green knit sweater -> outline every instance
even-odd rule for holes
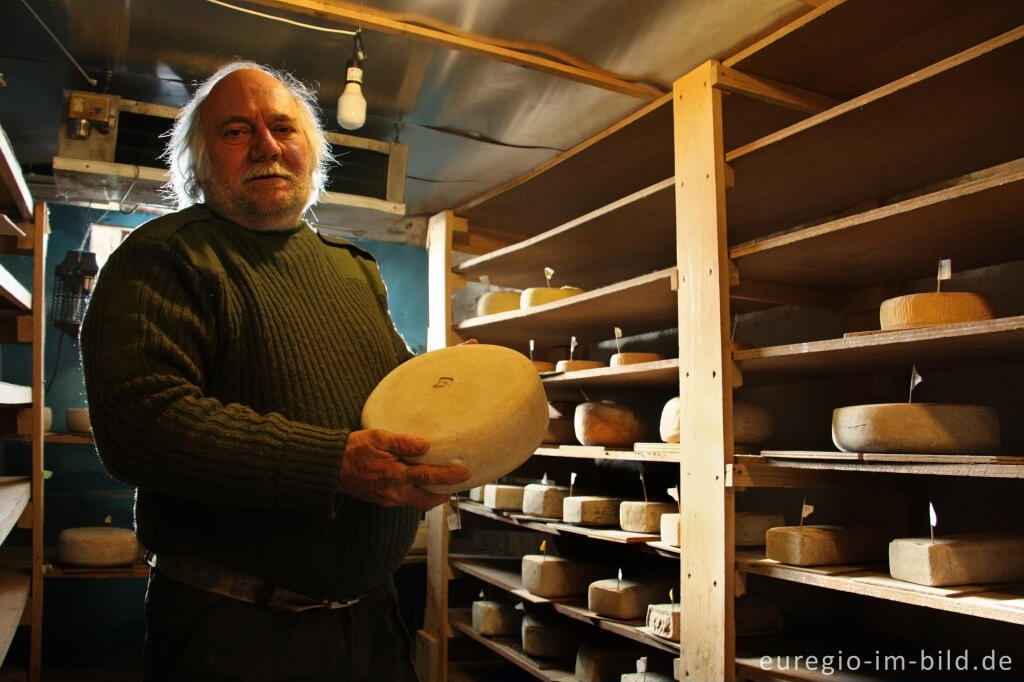
[[[263,578],[312,597],[342,599],[361,594],[385,580],[402,561],[415,532],[420,512],[408,507],[385,508],[336,493],[340,464],[349,432],[359,428],[362,403],[381,378],[411,355],[389,318],[385,288],[372,257],[346,241],[319,236],[305,225],[288,231],[255,232],[223,220],[203,206],[195,206],[139,226],[106,262],[99,276],[81,331],[81,351],[93,432],[100,457],[113,476],[138,487],[135,515],[140,540],[149,550],[197,556]]]

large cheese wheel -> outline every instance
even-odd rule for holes
[[[362,427],[420,436],[430,440],[430,449],[425,455],[410,459],[412,463],[444,465],[461,464],[471,471],[470,479],[457,484],[428,486],[427,490],[443,494],[466,490],[501,477],[517,467],[530,456],[540,444],[548,425],[548,406],[543,386],[535,368],[526,356],[505,347],[485,344],[464,344],[429,352],[411,359],[390,372],[369,395],[362,412]]]
[[[801,566],[829,565],[881,560],[885,557],[891,536],[885,529],[870,527],[846,527],[820,525],[784,526],[769,529],[766,534],[766,558],[782,563]]]
[[[892,577],[917,584],[935,586],[1017,581],[1024,580],[1024,535],[970,534],[934,538],[896,538],[889,544],[889,567]]]
[[[666,358],[663,354],[651,352],[628,352],[613,354],[610,359],[610,366],[615,367],[657,361]]]
[[[991,407],[974,405],[931,403],[886,403],[843,407],[833,410],[832,435],[834,443],[841,451],[879,453],[982,453],[997,450],[1001,443],[998,415]]]
[[[603,362],[592,360],[561,360],[556,363],[556,371],[562,372],[579,371],[589,369],[601,368],[606,366]]]
[[[480,316],[495,314],[519,309],[520,303],[521,292],[517,291],[496,291],[484,293],[477,301],[477,314]]]
[[[927,292],[896,297],[883,301],[879,310],[880,324],[881,330],[897,330],[962,322],[992,319],[995,315],[991,303],[983,296],[968,292]]]
[[[562,520],[566,523],[577,524],[587,526],[616,526],[619,519],[619,507],[623,501],[622,498],[586,495],[576,495],[563,498],[562,513]]]
[[[637,411],[627,406],[604,402],[585,402],[577,405],[574,417],[574,423],[577,440],[584,445],[591,445],[609,447],[631,447],[634,443],[645,439],[647,432],[646,421]]]
[[[733,401],[733,427],[734,443],[742,445],[760,445],[774,435],[775,427],[774,417],[770,410],[759,404],[745,401]],[[667,401],[662,411],[659,428],[659,435],[665,443],[680,443],[680,398],[676,396]]]
[[[128,529],[104,526],[70,528],[64,529],[58,536],[56,546],[56,558],[58,563],[74,566],[91,567],[110,567],[131,564],[139,557],[139,544],[135,533]]]
[[[590,583],[597,579],[605,569],[601,566],[592,562],[545,555],[524,555],[521,564],[521,580],[524,588],[535,595],[548,598],[585,596]]]
[[[649,577],[642,580],[607,578],[594,581],[588,587],[588,608],[599,615],[622,620],[630,620],[644,618],[649,604],[665,598],[673,587],[674,581]]]
[[[567,286],[557,288],[553,287],[536,287],[524,289],[520,297],[520,308],[526,308],[541,305],[573,296],[584,293],[584,290],[576,287]]]

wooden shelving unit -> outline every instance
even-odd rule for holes
[[[1024,475],[1024,436],[1015,413],[1002,413],[1005,447],[994,455],[842,453],[829,449],[828,414],[846,401],[891,402],[913,365],[931,378],[927,390],[977,399],[991,389],[998,405],[1012,411],[1024,380],[1024,308],[1014,296],[997,319],[898,331],[877,331],[877,306],[884,298],[920,290],[944,257],[978,286],[1020,291],[1024,171],[1024,4],[989,0],[968,7],[911,0],[894,5],[878,0],[830,0],[728,59],[708,61],[675,82],[673,92],[532,172],[431,219],[431,348],[471,338],[525,350],[531,338],[543,352],[566,347],[570,334],[606,349],[614,325],[650,337],[670,329],[678,336],[678,356],[643,366],[541,374],[550,397],[585,392],[681,397],[682,444],[637,443],[631,450],[548,444],[537,449],[529,470],[611,464],[678,467],[684,533],[681,549],[650,541],[636,543],[651,561],[679,561],[683,631],[678,653],[682,679],[827,679],[818,669],[763,670],[758,656],[800,650],[784,637],[737,641],[733,600],[750,584],[770,597],[784,589],[818,590],[821,596],[858,600],[858,612],[905,606],[923,634],[946,617],[975,619],[1002,634],[1022,624],[1021,592],[1012,586],[933,590],[895,581],[879,567],[834,572],[781,566],[732,545],[735,511],[774,503],[789,514],[802,488],[842,501],[884,487],[915,498],[950,494],[952,483],[985,502],[987,487],[1013,498]],[[483,641],[448,603],[448,568],[525,599],[515,566],[499,568],[468,557],[448,557],[450,537],[443,529],[450,507],[433,511],[427,620],[420,639],[435,655],[434,679],[444,679],[448,636],[454,632]],[[556,269],[552,284],[580,286],[587,292],[552,304],[452,323],[450,297],[464,282],[484,278],[498,288],[542,287],[544,266]],[[733,445],[733,398],[770,404],[781,425],[775,440],[753,450]],[[611,548],[614,538],[559,523],[496,513],[459,501],[465,515]],[[514,644],[481,643],[540,679],[558,679],[520,660]],[[562,616],[590,622],[578,604],[555,603]],[[451,250],[475,255],[453,268]],[[858,624],[887,635],[883,622]],[[1024,532],[1009,515],[1000,525]],[[885,677],[847,671],[849,679]]]

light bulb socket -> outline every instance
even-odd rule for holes
[[[360,63],[353,60],[350,60],[347,65],[346,70],[346,84],[351,83],[357,83],[362,84],[363,80],[363,70]]]

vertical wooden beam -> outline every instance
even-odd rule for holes
[[[729,336],[729,271],[726,243],[725,195],[726,173],[722,136],[721,93],[713,87],[716,62],[708,61],[673,83],[676,199],[676,243],[679,280],[678,297],[681,444],[680,489],[682,534],[681,545],[681,672],[683,680],[734,679],[733,588],[734,564],[732,491],[725,486],[725,467],[733,459],[731,375]]]
[[[41,678],[42,620],[43,610],[43,582],[44,456],[44,423],[43,419],[46,306],[45,283],[46,245],[49,228],[47,206],[39,202],[35,207],[33,228],[32,351],[32,433],[31,518],[32,529],[31,552],[30,612],[30,645],[29,682],[39,682]]]

